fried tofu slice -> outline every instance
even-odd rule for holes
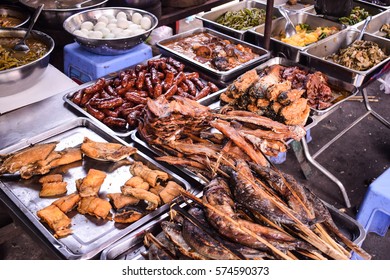
[[[77,210],[80,214],[89,214],[89,215],[97,217],[99,219],[111,219],[111,217],[110,212],[112,208],[110,203],[106,200],[102,199],[98,197],[83,197],[80,201]]]
[[[169,203],[174,199],[180,195],[183,190],[184,192],[184,188],[175,182],[173,181],[169,181],[165,187],[159,194],[159,195],[164,203]]]
[[[80,195],[77,193],[73,193],[58,199],[52,203],[52,204],[57,206],[62,212],[67,213],[74,209],[77,205],[81,199]]]
[[[93,159],[107,161],[111,161],[116,162],[122,160],[131,155],[136,153],[137,149],[133,147],[127,146],[117,143],[100,142],[96,142],[92,140],[87,137],[85,137],[83,142],[81,148],[82,153],[89,157]]]
[[[61,182],[63,181],[63,176],[60,174],[51,174],[44,176],[39,179],[39,183],[44,184],[44,183]]]
[[[138,220],[144,216],[145,215],[135,210],[131,209],[132,210],[126,210],[119,213],[115,214],[114,219],[115,222],[120,223],[132,223]]]
[[[90,169],[87,174],[85,178],[77,180],[76,183],[76,187],[81,197],[96,196],[97,196],[104,181],[107,175],[105,172],[98,170],[94,169]]]
[[[140,200],[134,197],[122,194],[123,193],[111,193],[107,194],[107,196],[110,200],[116,209],[119,209],[124,207],[128,205],[134,205],[138,204]]]
[[[146,209],[147,210],[154,210],[161,204],[161,200],[159,196],[152,193],[148,191],[142,189],[134,188],[133,187],[125,185],[121,187],[121,192],[126,195],[132,196],[141,200],[143,200],[147,201],[148,205]]]
[[[70,229],[71,225],[71,219],[64,214],[56,205],[52,204],[42,209],[37,212],[37,216],[51,228],[54,232],[54,236],[57,238],[61,238],[66,236],[72,233],[72,230]]]
[[[41,197],[52,197],[60,195],[64,195],[67,191],[67,182],[49,182],[47,183],[43,183],[39,195]]]
[[[130,171],[133,176],[139,176],[151,186],[153,187],[162,182],[164,182],[168,180],[169,179],[169,175],[165,172],[158,170],[154,170],[143,164],[142,162],[137,161],[130,167]]]

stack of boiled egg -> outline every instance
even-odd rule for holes
[[[104,39],[125,38],[141,34],[150,29],[152,25],[151,19],[147,16],[143,16],[137,12],[134,13],[128,17],[126,13],[120,10],[115,16],[111,14],[103,15],[97,18],[97,22],[87,21],[82,22],[81,26],[73,32],[74,35],[94,39]]]

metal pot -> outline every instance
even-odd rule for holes
[[[84,0],[69,0],[63,1],[41,0],[20,0],[20,3],[32,10],[34,10],[41,4],[45,5],[43,10],[36,24],[41,27],[47,28],[48,26],[52,29],[62,29],[63,22],[70,16],[79,12],[87,10],[93,8],[103,7],[108,0],[92,0],[81,5],[81,7],[76,7],[76,4],[78,4],[86,1]]]
[[[51,37],[44,33],[36,30],[32,30],[28,38],[34,38],[46,44],[49,50],[45,55],[34,61],[24,65],[6,70],[0,71],[0,96],[5,96],[18,93],[28,88],[37,83],[46,69],[49,63],[50,55],[53,50],[55,45],[54,41]],[[28,30],[23,28],[5,28],[0,30],[0,38],[7,37],[13,37],[22,38]]]
[[[30,15],[28,11],[17,6],[9,5],[0,5],[0,17],[3,16],[8,16],[16,18],[20,20],[22,22],[19,24],[11,27],[11,28],[15,28],[20,27],[27,23],[29,20],[30,19]]]
[[[161,1],[159,0],[110,0],[108,5],[113,7],[116,6],[121,7],[121,6],[125,7],[138,8],[148,8],[156,5]]]

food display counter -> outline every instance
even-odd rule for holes
[[[217,36],[204,46],[197,41],[193,61],[176,50],[182,39],[196,35],[194,31],[176,35],[157,44],[161,54],[132,66],[79,85],[50,64],[38,84],[13,96],[0,97],[8,106],[0,107],[0,146],[1,164],[19,153],[44,144],[54,144],[59,154],[70,148],[78,149],[82,156],[77,162],[54,166],[47,172],[28,165],[14,170],[12,164],[0,166],[0,199],[7,207],[12,216],[53,253],[53,258],[68,259],[214,259],[219,257],[229,259],[349,259],[352,251],[366,259],[372,257],[360,247],[366,236],[365,229],[351,216],[337,209],[276,167],[272,159],[288,149],[290,144],[301,145],[308,160],[325,173],[309,153],[305,134],[323,122],[345,103],[362,93],[368,112],[388,127],[388,121],[370,108],[364,86],[388,70],[390,45],[387,39],[379,39],[387,57],[360,80],[344,80],[327,66],[317,69],[310,59],[302,60],[295,54],[321,47],[321,41],[308,50],[291,49],[295,57],[275,57],[275,53],[239,39],[215,31],[211,27],[199,30]],[[56,204],[59,195],[47,198],[42,195],[41,180],[51,170],[59,171],[68,185],[68,193],[81,196],[69,211],[64,213],[68,225],[57,229],[41,211]],[[158,25],[168,25],[180,19],[228,2],[210,0],[199,6],[182,10],[164,9]],[[82,146],[89,142],[103,146],[104,153],[110,151],[108,144],[131,148],[137,151],[122,158],[92,156]],[[108,180],[101,183],[95,195],[86,195],[82,189],[91,169],[99,169]],[[139,163],[148,171],[141,174],[157,174],[153,183],[147,181],[147,189],[125,188],[130,180],[137,177],[148,180],[133,170]],[[112,202],[106,215],[80,207],[88,198]],[[117,208],[113,193],[139,199],[134,205]],[[176,196],[167,198],[160,193],[174,183]],[[265,240],[262,234],[263,227],[272,228],[274,235]],[[256,59],[243,62],[244,55],[254,51]],[[211,253],[204,244],[214,244],[220,251]],[[191,246],[176,238],[177,229]],[[350,205],[345,189],[341,188],[348,209]],[[194,242],[188,239],[193,234],[201,237]],[[165,48],[172,40],[174,51]],[[268,201],[268,205],[259,204],[260,198]],[[221,76],[228,68],[237,69]],[[221,55],[211,60],[211,53]],[[229,46],[222,50],[218,43]],[[49,160],[47,155],[39,163]],[[367,33],[364,38],[375,36]]]

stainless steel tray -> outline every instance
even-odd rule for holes
[[[151,233],[155,235],[159,234],[162,230],[160,224],[163,221],[169,221],[169,214],[167,213],[145,225],[103,250],[100,256],[101,260],[144,260],[143,253],[147,252],[147,248],[143,245],[143,240],[146,233]],[[324,203],[328,208],[335,223],[343,234],[350,240],[359,245],[365,238],[366,234],[363,227],[354,219],[338,210],[325,202]]]
[[[350,98],[358,93],[358,89],[352,84],[346,82],[328,74],[328,73],[323,72],[328,75],[328,83],[332,90],[343,90],[348,94],[344,98],[336,102],[331,106],[327,108],[322,110],[311,108],[311,115],[320,116],[325,114],[333,110],[341,104]],[[284,66],[296,66],[301,68],[310,72],[321,71],[315,67],[308,67],[307,65],[303,65],[294,61],[279,57],[275,57],[255,68],[259,71],[267,67],[278,64]]]
[[[209,28],[223,33],[230,36],[234,37],[240,40],[245,40],[245,36],[246,30],[238,30],[221,24],[216,22],[219,17],[229,11],[233,12],[234,11],[238,11],[242,10],[246,8],[251,8],[266,9],[266,4],[255,1],[243,1],[221,8],[208,12],[207,12],[201,16],[195,16],[203,22],[203,27]],[[276,17],[280,17],[281,15],[277,8],[273,8],[273,12],[272,15]]]
[[[177,59],[184,62],[189,64],[199,71],[207,73],[211,77],[219,79],[224,82],[232,80],[244,72],[258,65],[270,57],[270,53],[265,49],[242,41],[232,37],[213,30],[208,28],[197,28],[192,30],[182,33],[175,35],[171,38],[162,40],[157,43],[157,47],[160,49],[161,53],[165,56],[172,56]],[[178,40],[182,39],[195,34],[204,33],[202,32],[206,32],[220,38],[229,40],[235,44],[240,44],[251,49],[255,53],[260,56],[257,58],[242,64],[230,70],[226,71],[219,71],[194,60],[171,49],[165,46],[165,44]]]
[[[337,52],[338,50],[347,46],[355,40],[359,34],[359,31],[354,29],[348,29],[339,33],[338,37],[327,38],[303,51],[301,55],[300,63],[309,67],[314,68],[347,83],[353,84],[354,86],[359,87],[369,80],[374,74],[380,71],[381,67],[387,63],[390,59],[390,47],[389,40],[366,33],[363,36],[363,40],[366,40],[376,42],[385,52],[389,57],[373,67],[365,71],[359,71],[351,69],[336,63],[330,60],[324,60],[327,56]]]
[[[282,6],[286,9],[292,11],[299,12],[303,11],[307,12],[309,10],[313,10],[314,8],[315,1],[313,0],[298,0],[296,4],[295,5],[291,5],[287,3],[289,1],[285,0],[275,0],[274,2],[274,6]],[[265,4],[268,2],[264,0],[257,0],[255,1],[260,2]]]
[[[390,23],[390,9],[386,11],[381,13],[373,17],[369,24],[368,25],[365,31],[367,33],[381,37],[385,39],[390,40],[390,39],[385,38],[385,33],[380,31],[379,31],[382,26],[382,25]],[[356,26],[357,29],[361,30],[364,24],[364,22],[362,22],[357,25]]]
[[[113,134],[119,137],[124,138],[128,137],[132,133],[133,129],[122,129],[122,130],[110,128],[102,122],[90,114],[83,108],[76,104],[71,100],[72,96],[78,92],[78,91],[83,89],[96,83],[97,79],[96,80],[90,81],[72,89],[68,91],[66,91],[63,97],[64,102],[83,116],[87,117],[95,122],[100,126],[111,130]],[[212,82],[221,88],[221,87],[225,87],[224,83],[207,77],[200,72],[200,78],[204,81],[208,81]],[[111,80],[116,78],[119,74],[121,70],[114,72],[104,76],[105,80]],[[194,71],[199,71],[191,66],[186,65],[185,70],[189,72]],[[149,60],[155,59],[161,56],[157,56],[138,64],[146,65]],[[131,67],[127,67],[122,70],[129,69],[133,69],[135,66]],[[208,97],[207,96],[199,100],[199,102],[203,102],[201,101]]]
[[[390,2],[387,0],[371,0],[367,1],[363,0],[355,0],[356,2],[363,3],[376,7],[384,9],[390,9]]]
[[[283,18],[279,18],[272,21],[270,48],[272,51],[274,56],[281,56],[294,61],[298,62],[299,60],[301,51],[307,49],[310,45],[302,47],[294,46],[283,42],[275,37],[284,32],[286,20]],[[294,25],[305,23],[310,25],[310,27],[314,29],[318,27],[329,27],[334,26],[341,30],[345,29],[347,27],[342,24],[334,22],[312,14],[304,12],[298,12],[300,13],[291,14],[290,18]],[[256,45],[264,45],[264,39],[265,26],[259,26],[259,27],[248,30],[248,41],[252,42]],[[341,32],[337,32],[337,33],[330,36],[327,38],[332,38],[338,35]]]
[[[52,231],[36,216],[37,211],[51,204],[56,198],[39,198],[40,185],[38,181],[40,176],[35,176],[28,180],[23,180],[14,175],[2,177],[1,189],[12,202],[14,207],[21,210],[24,214],[24,218],[33,223],[31,230],[40,232],[57,251],[67,259],[90,259],[97,255],[108,246],[147,222],[167,211],[170,205],[165,204],[132,224],[118,224],[113,221],[103,221],[88,215],[77,214],[76,209],[67,214],[72,220],[72,226],[73,234],[59,239],[54,238]],[[0,154],[4,154],[17,151],[33,144],[55,141],[59,141],[58,149],[80,145],[85,137],[98,141],[107,141],[129,145],[122,140],[97,126],[90,120],[86,118],[79,118],[61,125],[29,139],[0,150]],[[63,173],[64,179],[68,184],[68,194],[76,192],[75,179],[84,178],[91,167],[104,171],[107,175],[100,191],[100,197],[105,198],[107,193],[120,192],[120,187],[131,175],[128,165],[116,168],[113,163],[104,162],[85,158],[80,163],[65,166],[60,169]],[[151,168],[161,170],[168,173],[172,179],[189,191],[195,194],[201,191],[196,189],[196,184],[191,184],[151,158],[139,151],[131,157],[145,164]]]

